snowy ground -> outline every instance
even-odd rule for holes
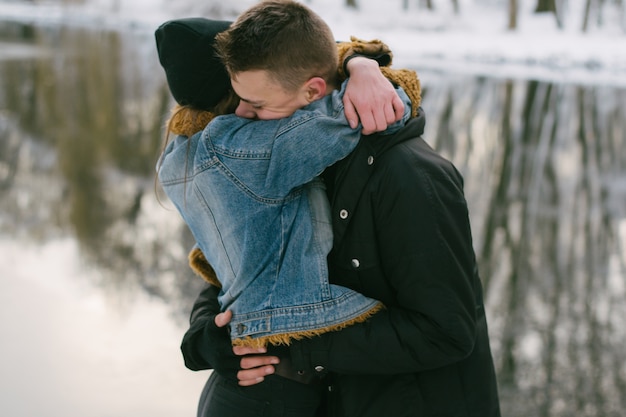
[[[605,6],[603,28],[596,24],[598,17],[594,14],[588,33],[582,34],[581,29],[583,0],[570,0],[564,19],[564,29],[558,29],[553,14],[533,15],[535,0],[521,0],[517,31],[508,31],[505,1],[480,2],[467,0],[460,0],[460,13],[456,16],[450,8],[451,2],[444,1],[434,2],[436,10],[432,12],[418,7],[416,0],[412,0],[408,10],[402,10],[402,0],[358,0],[359,10],[345,9],[343,0],[310,0],[306,3],[328,21],[338,39],[346,39],[352,34],[364,39],[380,38],[389,44],[395,52],[395,65],[484,75],[571,82],[587,84],[626,85],[626,24],[620,23],[620,19],[625,19],[626,11],[611,5]],[[201,3],[189,1],[169,2],[162,0],[137,0],[125,2],[118,0],[90,0],[87,6],[59,6],[54,2],[46,2],[35,5],[19,1],[0,1],[0,19],[14,19],[80,25],[94,25],[117,28],[151,29],[169,18],[199,15],[229,20],[257,0],[231,0],[226,7],[220,2]]]

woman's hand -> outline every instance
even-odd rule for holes
[[[350,75],[343,100],[346,118],[354,129],[360,120],[363,128],[362,134],[367,135],[386,130],[389,125],[402,119],[404,111],[404,105],[390,81],[382,74],[376,61],[365,57],[355,57],[349,61],[347,65]]]
[[[265,355],[267,349],[263,347],[258,348],[239,346],[234,346],[233,351],[236,355],[241,356],[240,364],[241,370],[237,373],[237,377],[241,386],[249,386],[257,384],[263,381],[265,376],[275,373],[274,365],[279,364],[279,358],[275,356],[271,356]],[[227,325],[232,318],[232,311],[226,311],[215,316],[215,324],[219,327],[223,327]]]

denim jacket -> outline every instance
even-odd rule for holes
[[[332,246],[332,232],[329,207],[323,182],[318,176],[326,167],[345,157],[354,149],[360,138],[360,129],[350,128],[345,117],[342,100],[345,89],[345,81],[341,89],[297,111],[290,117],[278,120],[256,121],[231,115],[218,116],[202,131],[190,137],[179,136],[167,145],[159,161],[158,175],[163,188],[186,222],[207,260],[213,267],[222,286],[218,299],[223,310],[232,310],[233,317],[229,326],[233,344],[258,346],[287,343],[291,340],[339,329],[355,322],[362,321],[383,307],[379,302],[344,287],[329,284],[326,258]],[[402,127],[410,115],[411,101],[399,87],[398,92],[405,105],[404,119],[390,127],[386,133],[393,133]]]

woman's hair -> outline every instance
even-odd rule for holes
[[[203,130],[213,118],[226,114],[230,114],[234,112],[239,102],[239,98],[234,93],[232,89],[229,89],[224,97],[210,111],[189,105],[181,105],[177,104],[172,110],[171,114],[165,125],[165,131],[163,144],[161,154],[163,154],[167,146],[172,135],[182,135],[190,137],[194,134]],[[158,189],[158,173],[155,177],[155,192],[159,201],[157,189]],[[188,158],[186,158],[185,165],[185,173],[187,170]],[[158,161],[157,171],[160,166],[161,160]],[[188,146],[192,143],[188,141]]]
[[[303,4],[289,0],[269,0],[257,4],[246,11],[226,30],[216,35],[215,47],[232,78],[236,78],[237,73],[250,70],[264,70],[287,91],[295,90],[312,77],[321,77],[330,85],[336,85],[337,67],[337,47],[331,30],[324,20]]]
[[[183,135],[189,137],[205,128],[212,119],[219,115],[230,114],[234,112],[239,102],[239,98],[234,93],[232,89],[229,89],[224,98],[220,101],[210,110],[203,109],[189,105],[176,105],[172,110],[170,118],[167,120],[165,128],[165,135],[162,152],[164,151],[169,142],[169,138],[173,135]]]

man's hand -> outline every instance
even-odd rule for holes
[[[242,369],[237,373],[237,377],[241,386],[248,386],[257,384],[263,381],[265,376],[272,374],[276,371],[273,365],[279,364],[279,358],[275,356],[271,356],[263,355],[267,352],[267,348],[254,348],[250,347],[234,346],[233,351],[237,356],[242,356],[240,363]],[[228,310],[215,316],[215,324],[219,327],[223,327],[227,325],[232,318],[232,312]]]
[[[391,124],[401,119],[404,112],[404,104],[397,94],[391,82],[382,75],[376,61],[363,57],[357,57],[350,60],[347,65],[350,76],[343,100],[346,118],[354,129],[360,120],[363,127],[362,134],[367,135],[385,130]]]
[[[236,346],[232,348],[236,355],[243,356],[241,360],[241,366],[242,370],[237,373],[237,377],[241,386],[248,386],[257,384],[263,381],[265,376],[275,373],[274,365],[279,363],[279,357],[262,355],[262,354],[267,352],[265,348],[255,348]]]

